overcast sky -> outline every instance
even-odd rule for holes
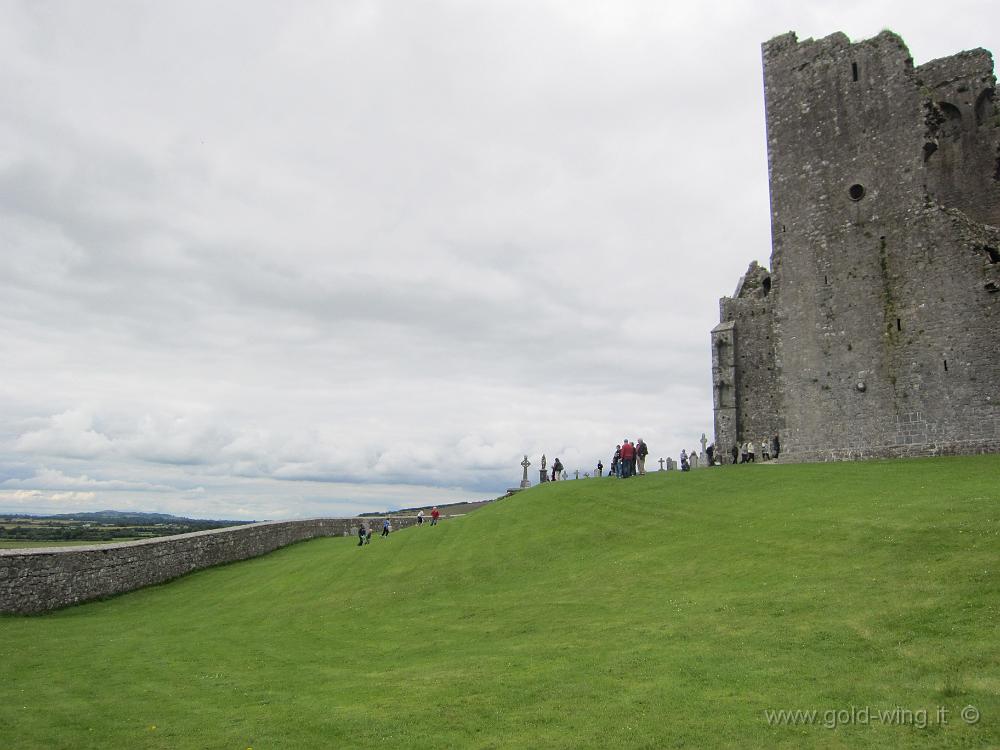
[[[760,43],[792,29],[802,39],[843,31],[858,41],[889,27],[904,37],[917,64],[969,48],[1000,49],[1000,4],[995,0],[688,3],[584,0],[187,2],[0,0],[0,511],[55,512],[116,508],[242,519],[309,517],[495,497],[520,482],[520,458],[560,457],[569,470],[591,471],[625,437],[646,439],[654,459],[693,449],[712,428],[710,330],[718,321],[718,297],[731,294],[751,259],[768,263],[770,245]]]

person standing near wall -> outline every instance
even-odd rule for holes
[[[423,510],[419,510],[417,516],[417,525],[420,526],[423,524],[424,516]]]
[[[391,527],[389,519],[384,519],[383,524],[381,536],[384,537],[388,537],[390,533]]]
[[[436,506],[434,506],[431,513],[432,520],[430,525],[432,526],[437,525],[439,517],[440,517],[440,513]]]
[[[358,535],[359,541],[358,546],[362,546],[365,542],[366,532],[365,524],[361,523],[358,528]]]

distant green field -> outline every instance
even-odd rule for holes
[[[134,540],[136,538],[117,538],[113,540],[90,541],[82,540],[50,541],[20,541],[0,540],[0,549],[13,549],[34,548],[49,547],[82,546],[95,545],[115,543]]]
[[[849,464],[729,467],[629,479],[592,479],[543,485],[454,521],[402,531],[359,550],[351,539],[322,539],[293,546],[259,559],[192,574],[172,583],[43,616],[0,618],[0,746],[7,748],[647,747],[1000,748],[1000,456]],[[817,712],[791,718],[776,711]]]

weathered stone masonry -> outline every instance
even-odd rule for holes
[[[319,519],[281,522],[265,522],[132,542],[81,547],[0,550],[0,614],[28,614],[39,613],[94,599],[104,598],[150,585],[164,582],[199,569],[259,556],[296,542],[323,536],[356,535],[359,522],[365,521],[376,535],[381,529],[383,517]],[[391,516],[393,529],[415,525],[416,517]]]
[[[752,264],[733,298],[721,300],[721,323],[712,331],[716,443],[725,452],[735,443],[779,432],[784,458],[801,461],[1000,451],[1000,176],[1000,122],[991,54],[979,49],[914,67],[906,46],[897,35],[887,32],[853,45],[844,34],[800,42],[792,32],[763,44],[772,229],[771,272]]]

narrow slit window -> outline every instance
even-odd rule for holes
[[[859,80],[858,70],[858,66],[856,62],[852,62],[851,66],[852,68],[852,78],[855,83]]]
[[[901,331],[901,319],[897,318],[896,321],[897,331]]]
[[[944,371],[947,372],[948,370],[948,365],[947,360],[944,360],[943,363],[944,367]]]

